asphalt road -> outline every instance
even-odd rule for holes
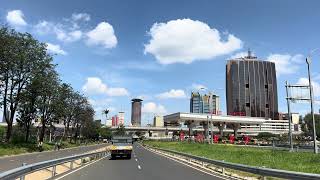
[[[107,146],[107,144],[99,144],[97,145],[87,146],[83,146],[75,148],[68,149],[64,149],[57,151],[51,151],[27,154],[14,156],[2,157],[0,159],[0,172],[6,171],[14,168],[19,167],[24,163],[30,164],[42,161],[50,160],[73,155],[80,154],[103,147]]]
[[[145,149],[139,145],[134,145],[134,149],[133,154],[131,160],[125,159],[120,159],[112,160],[108,158],[105,158],[97,162],[87,166],[62,178],[64,180],[87,180],[100,179],[123,180],[163,180],[191,180],[196,179],[207,180],[220,179],[220,178],[209,175],[177,162],[156,154]]]

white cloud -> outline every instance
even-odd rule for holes
[[[313,90],[315,98],[316,97],[320,97],[320,83],[313,81],[312,82]],[[305,85],[309,85],[309,81],[308,78],[299,78],[298,82],[296,83],[298,84]]]
[[[248,56],[248,52],[242,51],[244,52],[239,52],[231,56],[230,59],[234,59],[243,58],[247,56]],[[255,56],[254,52],[253,54],[252,52],[252,56]]]
[[[113,26],[106,22],[101,22],[94,29],[90,31],[86,34],[88,38],[87,40],[87,44],[90,45],[100,45],[107,49],[116,47],[117,43],[117,39],[114,33],[114,31]]]
[[[82,36],[82,32],[80,30],[70,31],[71,32],[66,32],[63,30],[59,28],[56,28],[55,31],[57,38],[58,39],[65,42],[74,42],[80,40]]]
[[[82,38],[83,34],[81,30],[67,30],[71,28],[67,26],[62,24],[50,22],[43,20],[45,21],[40,21],[39,23],[34,26],[34,31],[39,34],[42,35],[50,34],[54,34],[58,40],[65,42],[74,42],[79,40]]]
[[[85,13],[73,13],[71,18],[72,18],[73,21],[77,21],[81,20],[86,21],[90,21],[90,19],[91,19],[89,14]]]
[[[147,113],[159,114],[163,114],[167,113],[167,111],[163,105],[154,103],[155,102],[149,102],[144,104],[143,103],[142,112]]]
[[[86,82],[83,86],[82,89],[85,93],[92,94],[105,94],[109,96],[128,96],[129,94],[128,90],[124,88],[118,87],[110,87],[110,88],[104,83],[103,83],[101,79],[97,77],[88,77]]]
[[[6,19],[9,24],[13,26],[26,26],[27,24],[25,20],[24,19],[24,15],[22,11],[20,10],[12,10],[7,13]]]
[[[159,94],[156,96],[160,99],[164,99],[175,98],[186,98],[186,94],[185,94],[184,90],[176,89],[171,89],[170,91]]]
[[[52,53],[56,54],[67,55],[67,51],[66,53],[65,51],[61,49],[60,45],[50,44],[52,43],[46,43],[47,45],[47,50]]]
[[[100,99],[90,99],[88,100],[92,106],[96,106],[94,107],[101,106],[109,106],[107,105],[113,101],[113,100],[109,98],[104,98]]]
[[[44,21],[40,21],[38,24],[34,25],[34,28],[35,32],[41,35],[48,34],[54,30],[55,29],[55,25],[51,22],[50,22],[43,20]]]
[[[192,89],[196,90],[205,89],[209,89],[207,87],[201,84],[193,83],[191,87]]]
[[[189,19],[178,19],[176,20],[172,20],[166,23],[155,23],[152,27],[148,33],[152,37],[148,44],[145,45],[144,54],[149,53],[155,56],[159,63],[163,64],[182,63],[189,64],[196,60],[206,60],[211,59],[218,56],[228,54],[242,47],[242,41],[233,35],[228,33],[226,40],[223,40],[218,30],[210,27],[207,24],[200,21],[196,21]]]
[[[90,94],[102,94],[106,92],[108,88],[107,89],[107,85],[103,83],[101,79],[96,77],[88,77],[86,82],[84,86],[82,88],[83,91]]]
[[[297,54],[293,56],[289,54],[272,54],[267,57],[267,61],[269,61],[274,62],[276,67],[276,71],[278,75],[285,74],[292,74],[297,72],[299,68],[300,65],[299,64],[303,56],[301,54]]]
[[[108,90],[107,88],[107,92],[106,90],[107,95],[112,96],[127,96],[129,95],[129,91],[128,93],[127,89],[123,88],[109,88]]]

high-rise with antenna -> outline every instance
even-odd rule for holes
[[[274,62],[258,60],[252,53],[250,49],[248,51],[248,55],[244,57],[233,59],[228,61],[226,67],[226,89],[227,107],[227,111],[228,115],[244,116],[259,117],[264,117],[267,119],[278,119],[278,104],[277,87],[276,70]]]

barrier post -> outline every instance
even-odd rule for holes
[[[25,175],[21,175],[23,176],[20,176],[20,180],[25,180]],[[28,164],[26,163],[22,163],[22,166],[26,166]]]

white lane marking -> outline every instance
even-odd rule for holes
[[[139,165],[138,164],[138,169],[141,170],[141,166]]]
[[[135,159],[136,162],[139,160]]]
[[[107,158],[109,156],[105,156],[107,157],[104,157],[96,161],[94,161],[81,167],[76,168],[78,169],[72,170],[72,171],[61,176],[55,179],[55,180],[59,180],[69,175],[82,169],[94,163],[98,162],[103,159]]]

